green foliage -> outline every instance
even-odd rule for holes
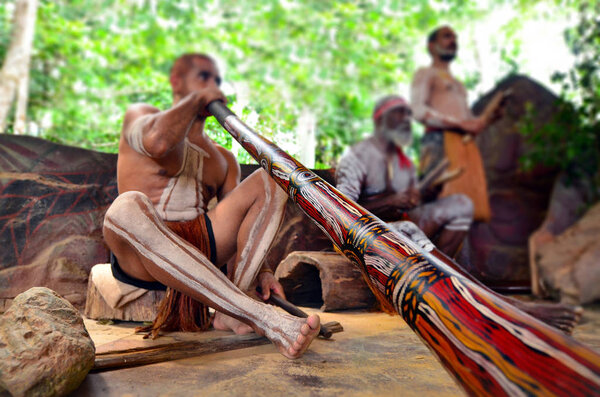
[[[11,28],[11,24],[12,22],[11,18],[12,16],[10,12],[7,13],[8,3],[0,3],[0,33],[9,32]],[[4,59],[9,44],[10,36],[9,34],[0,34],[0,59]]]
[[[535,110],[529,108],[521,126],[521,132],[526,136],[532,148],[521,159],[524,169],[531,169],[537,164],[542,164],[567,171],[569,178],[598,177],[600,161],[600,19],[600,3],[585,3],[580,5],[579,22],[576,27],[565,32],[566,39],[576,59],[575,67],[567,74],[556,73],[553,77],[554,81],[561,83],[562,89],[561,97],[557,105],[557,111],[550,122],[542,126],[535,126],[532,121]]]
[[[225,78],[224,90],[237,112],[262,134],[280,144],[289,144],[291,155],[297,155],[303,144],[295,140],[296,123],[303,110],[310,109],[317,117],[317,167],[328,167],[338,159],[343,149],[373,131],[370,116],[373,104],[379,96],[395,92],[400,84],[408,84],[415,69],[413,50],[425,51],[425,36],[431,29],[444,22],[460,26],[487,15],[504,2],[495,2],[491,10],[483,10],[476,0],[401,1],[387,0],[307,0],[303,1],[283,0],[239,1],[229,0],[40,0],[32,61],[30,103],[27,116],[39,125],[41,137],[73,145],[116,153],[122,118],[127,106],[134,102],[146,102],[163,109],[171,105],[168,74],[172,61],[183,52],[203,52],[214,55],[220,64]],[[11,27],[9,7],[14,1],[6,0],[0,4],[0,60],[4,57]],[[231,138],[210,118],[207,124],[208,134],[227,148],[231,148]],[[478,73],[461,76],[471,86],[480,80]],[[525,10],[536,2],[517,2],[516,6]],[[251,161],[243,150],[237,157],[242,163]],[[514,58],[519,50],[513,46],[507,56]]]

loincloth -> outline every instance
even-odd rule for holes
[[[464,141],[465,135],[452,131],[429,131],[424,135],[422,148],[424,155],[422,159],[421,173],[425,173],[433,168],[445,156],[450,163],[449,169],[462,169],[461,175],[445,183],[439,197],[445,197],[455,194],[463,194],[469,197],[473,203],[474,209],[474,220],[488,222],[492,216],[489,202],[485,172],[480,152],[473,139]]]
[[[150,282],[134,278],[123,272],[116,257],[111,254],[111,267],[114,277],[121,282],[142,288],[153,290],[166,290],[167,292],[160,304],[157,316],[152,325],[138,329],[138,331],[148,331],[154,340],[158,335],[159,331],[188,331],[192,332],[206,330],[211,323],[207,306],[159,282]],[[216,259],[216,245],[211,222],[205,213],[192,220],[188,221],[168,221],[164,224],[180,237],[194,246],[215,265]]]
[[[211,263],[216,264],[216,245],[211,220],[205,213],[195,219],[188,221],[166,221],[165,224],[176,234],[199,249],[206,257],[210,259]]]

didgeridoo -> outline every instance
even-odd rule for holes
[[[341,252],[359,267],[372,291],[388,311],[396,311],[419,336],[469,395],[560,395],[579,396],[600,395],[600,355],[576,340],[556,330],[507,303],[486,289],[475,284],[423,250],[406,237],[391,230],[382,221],[348,198],[268,140],[260,136],[246,125],[221,102],[213,102],[207,107],[218,121],[271,176],[332,241]]]

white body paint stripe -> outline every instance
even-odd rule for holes
[[[550,356],[562,361],[566,365],[572,368],[576,372],[589,379],[600,386],[600,377],[594,373],[588,368],[579,363],[563,351],[556,349],[549,345],[527,329],[520,327],[496,314],[486,306],[476,301],[467,288],[464,287],[457,277],[451,276],[451,281],[464,298],[476,308],[481,313],[504,328],[514,336],[533,349],[541,351]],[[529,317],[533,320],[539,322],[539,320]]]
[[[134,121],[129,129],[125,135],[126,140],[130,147],[137,152],[148,157],[152,157],[146,150],[143,143],[143,128],[148,119],[148,117],[143,116],[138,118]]]
[[[203,186],[202,182],[203,166],[204,157],[209,158],[208,153],[201,148],[192,144],[186,139],[184,150],[184,158],[180,170],[170,179],[161,196],[159,201],[156,206],[156,209],[162,219],[166,221],[185,221],[195,219],[204,212]]]

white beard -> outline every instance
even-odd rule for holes
[[[390,129],[386,128],[381,130],[381,133],[384,138],[390,142],[394,143],[398,147],[411,146],[413,137],[411,127],[400,126],[394,129]]]

